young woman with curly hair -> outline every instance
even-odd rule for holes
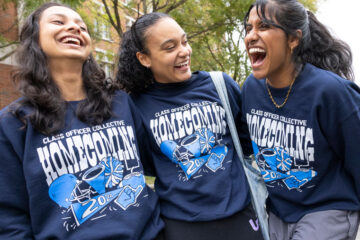
[[[69,7],[55,3],[46,3],[33,12],[25,22],[21,31],[18,55],[18,67],[14,75],[14,80],[22,97],[0,112],[0,239],[154,239],[162,229],[163,223],[160,219],[158,200],[154,192],[145,185],[137,139],[143,139],[141,124],[137,119],[133,103],[126,93],[113,90],[107,83],[104,72],[98,66],[91,54],[91,39],[85,24],[79,15]]]
[[[152,175],[156,176],[155,189],[161,200],[161,213],[165,222],[164,239],[170,240],[181,239],[195,240],[206,239],[262,239],[253,210],[251,209],[249,187],[233,144],[221,102],[208,72],[202,71],[191,72],[190,67],[192,50],[183,29],[168,15],[160,13],[151,13],[140,17],[124,35],[120,48],[117,78],[122,87],[132,94],[148,135],[148,152],[151,157],[143,159],[144,168]],[[240,89],[234,80],[224,73],[232,111],[238,122],[238,130],[246,154],[252,153],[246,123],[240,123],[241,111]]]

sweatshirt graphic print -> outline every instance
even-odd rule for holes
[[[248,124],[253,146],[255,158],[263,176],[264,180],[268,187],[276,186],[284,187],[290,190],[295,189],[299,191],[304,187],[310,188],[315,187],[311,184],[311,180],[318,175],[316,171],[312,170],[312,162],[314,162],[314,148],[313,129],[307,125],[307,120],[295,119],[257,109],[251,109],[250,113],[245,114]]]
[[[46,137],[42,138],[43,145],[36,149],[39,160],[46,177],[46,181],[49,186],[49,196],[59,207],[64,222],[63,226],[69,231],[78,227],[86,221],[106,217],[108,211],[125,211],[131,206],[137,206],[138,198],[145,186],[144,176],[140,171],[140,160],[136,147],[133,127],[127,125],[122,121],[112,121],[105,124],[70,130],[53,137]]]
[[[190,179],[199,177],[210,172],[216,172],[220,169],[225,169],[224,160],[227,154],[228,148],[222,142],[222,137],[225,133],[226,128],[225,113],[224,109],[216,103],[206,101],[201,102],[193,102],[176,108],[166,109],[159,112],[155,113],[154,118],[150,120],[150,127],[153,135],[163,154],[172,162],[182,170],[179,173],[179,180],[186,181]]]

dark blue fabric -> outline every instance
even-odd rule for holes
[[[225,112],[221,105],[217,92],[208,73],[202,71],[194,73],[186,82],[166,84],[155,83],[144,93],[133,98],[139,110],[147,132],[149,136],[149,152],[152,160],[143,163],[146,170],[156,176],[155,189],[161,200],[161,213],[169,219],[188,221],[209,221],[228,217],[245,208],[250,202],[248,185],[244,175],[244,171],[241,165],[234,148],[226,121]],[[250,154],[252,150],[248,135],[246,123],[241,124],[241,101],[240,88],[228,75],[224,74],[234,117],[238,119],[238,130],[246,154]]]
[[[360,112],[360,90],[357,85],[330,72],[318,68],[310,64],[306,64],[294,83],[289,97],[284,107],[277,109],[271,101],[265,85],[265,79],[257,80],[251,74],[244,84],[242,98],[244,116],[248,122],[249,129],[253,144],[255,156],[268,188],[270,198],[269,203],[270,210],[286,222],[296,222],[307,213],[324,210],[360,210]],[[284,100],[289,88],[277,89],[269,87],[276,102],[280,105]]]
[[[245,240],[261,240],[263,239],[255,213],[250,204],[248,207],[237,213],[227,218],[203,222],[189,222],[171,219],[164,218],[165,227],[160,236],[159,240],[222,240],[234,240],[238,239]]]
[[[45,136],[34,130],[29,122],[26,128],[22,128],[22,123],[9,112],[8,108],[2,109],[0,118],[0,239],[154,239],[163,226],[163,222],[159,219],[160,211],[157,197],[153,191],[144,185],[143,169],[141,164],[137,139],[142,139],[141,132],[143,128],[136,116],[133,103],[126,93],[118,92],[113,100],[113,108],[114,116],[100,125],[90,126],[78,120],[74,114],[78,102],[69,102],[66,114],[65,128],[56,136]]]

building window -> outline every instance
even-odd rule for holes
[[[113,64],[114,55],[112,52],[97,48],[95,50],[96,56],[95,54],[95,58],[98,63],[104,71],[106,75],[106,77],[114,77],[114,62]]]
[[[94,19],[94,30],[97,34],[98,33],[102,40],[104,40],[111,41],[110,26],[105,23],[101,22],[100,22],[96,19]]]

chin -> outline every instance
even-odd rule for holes
[[[188,80],[190,77],[191,79],[191,75],[192,75],[190,72],[189,74],[185,74],[182,76],[176,79],[179,79],[176,81],[181,82]]]
[[[257,79],[259,80],[265,78],[266,76],[266,74],[262,72],[253,70],[253,76]]]

